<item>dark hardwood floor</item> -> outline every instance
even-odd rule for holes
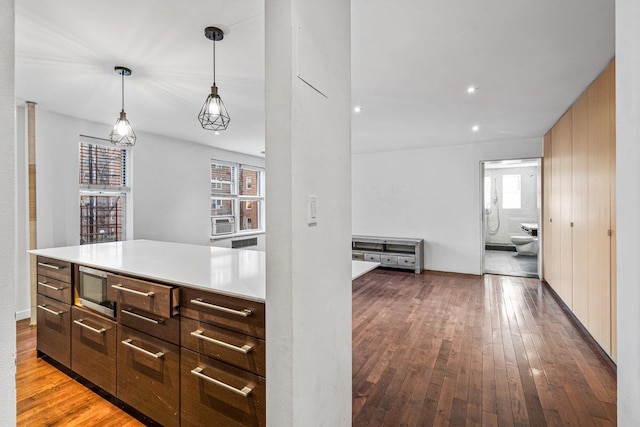
[[[353,282],[353,426],[556,426],[616,426],[616,378],[604,359],[592,349],[539,280],[495,275],[476,276],[430,272],[419,275],[403,272],[377,269]]]
[[[377,269],[353,282],[353,426],[542,426],[546,425],[597,426],[612,426],[616,424],[616,378],[573,326],[551,295],[537,280],[503,276],[478,276],[425,272],[421,275],[404,272]],[[18,426],[141,426],[141,423],[95,393],[36,356],[35,345],[36,329],[23,320],[17,323],[17,406]]]

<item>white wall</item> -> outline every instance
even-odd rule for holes
[[[138,141],[131,153],[131,206],[134,218],[126,227],[133,227],[132,238],[157,240],[206,245],[210,244],[210,168],[209,159],[214,158],[264,167],[264,159],[213,148],[202,145],[138,131]],[[45,111],[36,106],[37,218],[37,235],[39,248],[74,245],[79,244],[79,220],[78,147],[80,135],[103,137],[108,135],[111,125],[98,123]],[[27,250],[26,234],[19,243],[18,286],[16,290],[17,314],[28,317],[30,311],[28,269],[28,257],[20,255]],[[26,133],[23,128],[18,134],[18,146],[26,147]],[[20,106],[16,109],[20,124],[25,121],[25,109]],[[18,178],[26,172],[27,164],[23,160],[17,173]],[[25,205],[19,213],[26,222],[28,213]]]
[[[15,301],[13,297],[15,289],[16,271],[16,180],[15,95],[14,87],[15,79],[15,49],[14,45],[15,9],[14,0],[0,0],[0,292],[3,296],[0,300],[0,378],[1,389],[0,398],[0,426],[14,426],[16,421],[15,362]]]
[[[140,132],[133,151],[134,235],[135,239],[147,239],[205,245],[210,244],[210,214],[211,210],[210,199],[210,158],[256,166],[264,166],[264,159],[164,137]]]
[[[521,229],[521,223],[537,223],[539,208],[538,203],[539,197],[538,190],[538,169],[535,165],[528,167],[518,167],[489,169],[485,167],[485,177],[489,177],[491,181],[491,213],[485,216],[484,227],[485,243],[492,243],[511,244],[511,234],[526,235]],[[517,209],[503,209],[503,175],[519,175],[521,180],[521,207]],[[498,207],[493,203],[494,192],[494,185],[497,186],[498,196]],[[488,223],[495,234],[489,232],[487,225]],[[499,216],[499,226],[497,230]]]
[[[637,332],[640,328],[640,262],[640,251],[639,247],[640,237],[640,143],[640,26],[640,3],[636,0],[616,0],[616,154],[617,212],[617,255],[618,355],[618,422],[620,426],[636,426],[640,417],[640,336]]]
[[[266,301],[267,365],[267,425],[275,427],[351,426],[351,368],[351,272],[350,249],[351,231],[350,156],[351,118],[350,95],[350,3],[340,0],[317,2],[302,0],[270,0],[265,3],[266,43],[266,79],[267,223],[267,297]],[[317,196],[317,225],[307,225],[307,198],[310,194]]]
[[[352,158],[353,234],[401,237],[415,237],[425,239],[425,268],[431,270],[481,274],[482,225],[481,212],[482,188],[480,166],[480,161],[542,157],[542,139],[521,141],[507,141],[410,150],[355,154]]]

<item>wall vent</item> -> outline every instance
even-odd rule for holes
[[[246,247],[255,246],[257,245],[257,237],[253,237],[255,238],[250,238],[239,240],[233,240],[231,243],[231,247],[234,248],[242,248]]]

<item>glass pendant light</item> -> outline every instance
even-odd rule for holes
[[[137,138],[129,122],[126,117],[126,114],[124,110],[124,77],[131,75],[132,71],[128,68],[120,66],[116,66],[114,69],[118,74],[122,76],[122,109],[120,113],[120,117],[116,121],[109,136],[110,142],[117,146],[125,148],[134,146]]]
[[[205,30],[205,37],[213,42],[213,84],[211,88],[211,92],[200,111],[198,118],[203,128],[216,131],[225,130],[229,124],[230,118],[223,102],[219,95],[215,80],[215,42],[222,40],[224,36],[224,32],[220,29],[216,27],[207,27]]]

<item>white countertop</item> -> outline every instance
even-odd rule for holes
[[[352,280],[356,280],[355,279],[378,267],[381,264],[378,262],[372,262],[368,261],[352,260]]]
[[[261,251],[234,249],[144,240],[126,241],[33,250],[30,253],[139,277],[174,284],[215,291],[234,296],[238,296],[264,302],[266,295],[266,270],[265,253]],[[352,280],[377,267],[378,263],[359,261],[352,261]]]

